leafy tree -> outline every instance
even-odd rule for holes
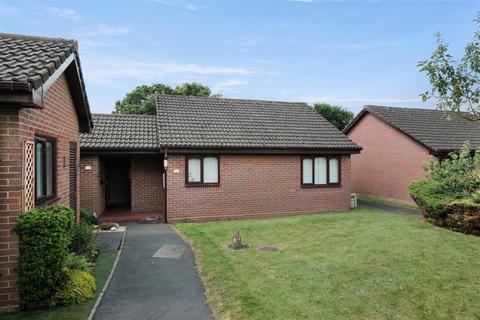
[[[343,130],[348,123],[353,119],[354,115],[352,112],[340,106],[331,105],[326,103],[319,103],[314,105],[314,109],[327,120],[340,130]]]
[[[463,58],[457,62],[449,52],[448,44],[444,41],[439,33],[437,33],[437,47],[429,59],[418,62],[419,71],[425,73],[428,77],[432,87],[429,91],[421,94],[422,100],[426,101],[433,98],[438,100],[437,109],[455,112],[466,119],[479,121],[480,118],[480,28],[480,12],[475,20],[477,28],[472,41],[466,45]]]
[[[210,88],[201,84],[193,82],[194,83],[185,83],[174,88],[167,85],[162,84],[142,85],[137,87],[131,92],[126,94],[126,95],[123,99],[116,102],[115,109],[113,113],[118,114],[149,114],[151,115],[156,113],[156,109],[155,98],[156,94],[172,94],[194,96],[212,96]]]

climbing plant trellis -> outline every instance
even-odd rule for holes
[[[23,207],[23,211],[29,211],[35,207],[35,159],[34,141],[25,141],[24,143],[23,162],[24,174]]]

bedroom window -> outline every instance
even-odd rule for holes
[[[302,186],[307,187],[317,187],[340,186],[340,157],[334,156],[306,156],[302,158],[301,170],[302,174]]]
[[[186,185],[219,185],[219,158],[216,156],[192,156],[186,158]]]
[[[55,154],[54,150],[55,146],[55,141],[52,139],[36,137],[35,140],[35,185],[36,205],[42,204],[55,197]]]

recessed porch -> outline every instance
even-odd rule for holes
[[[81,208],[97,214],[103,222],[150,221],[165,221],[165,190],[163,185],[164,177],[163,158],[157,154],[153,155],[134,155],[102,154],[82,155],[81,172],[82,189]]]

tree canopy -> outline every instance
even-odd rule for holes
[[[340,106],[332,105],[325,103],[318,103],[314,105],[314,109],[327,120],[340,130],[343,130],[348,123],[353,119],[354,115],[353,113],[345,108]]]
[[[212,96],[210,88],[201,84],[193,82],[194,83],[185,83],[174,88],[164,84],[141,85],[137,87],[129,93],[127,93],[123,99],[116,102],[114,114],[148,114],[152,115],[156,113],[156,109],[155,98],[156,94],[170,94],[194,96]]]
[[[470,120],[480,120],[480,30],[480,13],[475,20],[477,28],[474,34],[472,42],[468,43],[464,50],[464,55],[460,60],[456,61],[449,52],[448,44],[444,41],[439,33],[437,33],[437,48],[432,54],[430,58],[419,62],[418,66],[421,72],[425,73],[428,77],[431,85],[431,89],[421,94],[422,100],[437,99],[437,109],[455,112],[461,116]]]

